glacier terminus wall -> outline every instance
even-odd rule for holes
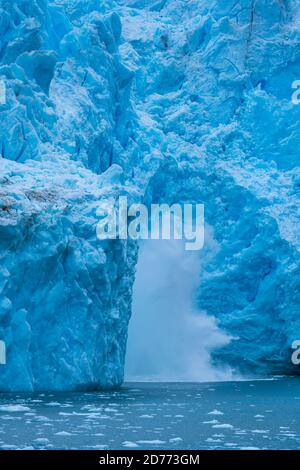
[[[297,374],[298,370],[290,361],[292,341],[300,338],[299,193],[300,106],[292,102],[293,82],[300,79],[300,6],[296,0],[29,0],[0,0],[0,79],[1,85],[0,116],[0,339],[6,346],[6,365],[0,365],[0,391],[66,390],[91,390],[122,385],[138,247],[136,242],[129,240],[98,240],[96,236],[97,207],[105,198],[126,195],[131,202],[158,203],[203,203],[216,248],[201,270],[201,281],[197,290],[197,307],[216,320],[218,327],[233,339],[223,347],[213,350],[211,359],[215,364],[228,365],[240,373],[261,376],[276,374]]]

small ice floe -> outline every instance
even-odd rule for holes
[[[111,417],[107,415],[103,415],[100,413],[79,413],[74,411],[71,413],[61,412],[57,413],[62,416],[83,416],[87,418],[85,419],[112,419]]]
[[[7,412],[24,412],[31,411],[30,408],[22,405],[4,405],[0,406],[0,411]]]
[[[58,402],[52,401],[54,402],[49,402],[44,405],[48,406],[62,406],[62,404]]]
[[[208,438],[207,437],[206,442],[211,443],[218,443],[222,442],[222,440],[218,438],[219,439]]]
[[[88,449],[103,450],[107,448],[109,446],[105,445],[96,445],[92,446],[87,446],[84,448]]]
[[[259,450],[259,448],[255,447],[241,447],[238,449],[243,450],[251,450],[256,451],[254,450]]]
[[[48,440],[50,439],[44,438],[36,438],[38,439],[34,439],[34,443],[39,446],[43,446],[48,445],[50,441]]]
[[[56,432],[55,435],[60,436],[72,436],[72,433],[65,431],[59,431],[61,432]]]
[[[122,444],[123,447],[131,448],[135,448],[139,447],[137,443],[129,441],[124,441]]]
[[[103,409],[103,407],[97,407],[93,405],[89,404],[87,405],[85,405],[80,408],[80,410],[97,411],[102,411]]]
[[[235,447],[238,445],[236,443],[232,443],[228,442],[230,443],[225,443],[225,446],[228,447]]]
[[[167,442],[165,441],[160,440],[156,439],[158,440],[141,440],[137,441],[138,444],[153,445],[159,445],[164,444]]]
[[[172,443],[177,443],[182,441],[182,438],[178,437],[174,438],[169,439],[169,442]]]
[[[180,414],[178,414],[173,417],[177,418],[184,418],[184,415]]]
[[[215,416],[219,415],[223,415],[224,413],[218,410],[214,409],[213,411],[206,413],[209,415],[217,415]]]
[[[257,414],[253,417],[255,418],[259,418],[260,419],[265,417],[266,416],[259,414]]]
[[[3,415],[5,416],[0,416],[0,418],[4,421],[22,421],[23,418],[21,416],[9,415]]]
[[[256,430],[252,430],[251,432],[257,434],[265,434],[271,432],[268,430],[264,430],[254,429]]]
[[[225,423],[221,424],[215,424],[212,426],[213,428],[226,429],[233,429],[233,425]]]
[[[140,418],[151,419],[155,416],[147,414],[146,414],[141,415],[139,416]]]
[[[34,421],[41,422],[47,422],[51,420],[48,417],[44,416],[40,415],[42,416],[35,416]],[[26,415],[28,415],[27,413]]]
[[[215,419],[213,420],[207,421],[203,421],[202,424],[217,424],[219,421]]]

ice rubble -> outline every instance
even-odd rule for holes
[[[134,243],[96,241],[97,203],[108,194],[124,192],[148,202],[205,202],[207,222],[212,227],[218,248],[203,270],[198,293],[198,307],[215,316],[221,328],[235,338],[230,344],[214,353],[215,361],[230,364],[240,370],[259,374],[295,372],[290,361],[290,344],[300,336],[299,307],[299,174],[298,157],[300,108],[291,103],[291,82],[300,78],[299,9],[297,0],[228,0],[221,2],[210,0],[110,0],[0,0],[0,77],[7,85],[7,104],[1,105],[0,228],[0,338],[7,342],[7,365],[0,368],[0,390],[67,389],[110,387],[122,383],[127,332],[137,251]]]

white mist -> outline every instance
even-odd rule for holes
[[[132,318],[130,323],[126,361],[125,380],[132,381],[204,381],[229,380],[233,378],[230,369],[219,370],[212,365],[210,353],[212,349],[220,347],[228,343],[231,339],[219,330],[214,319],[195,309],[194,304],[194,298],[200,281],[201,267],[205,260],[216,247],[212,237],[206,237],[206,249],[197,252],[185,251],[184,241],[178,240],[151,240],[143,242],[141,246],[134,289]]]

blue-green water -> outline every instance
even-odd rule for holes
[[[0,449],[217,449],[296,449],[300,448],[300,380],[295,378],[278,380],[243,382],[203,383],[198,384],[184,383],[167,384],[159,383],[139,383],[126,385],[120,391],[110,392],[78,393],[51,393],[28,395],[16,394],[12,395],[0,394]]]

